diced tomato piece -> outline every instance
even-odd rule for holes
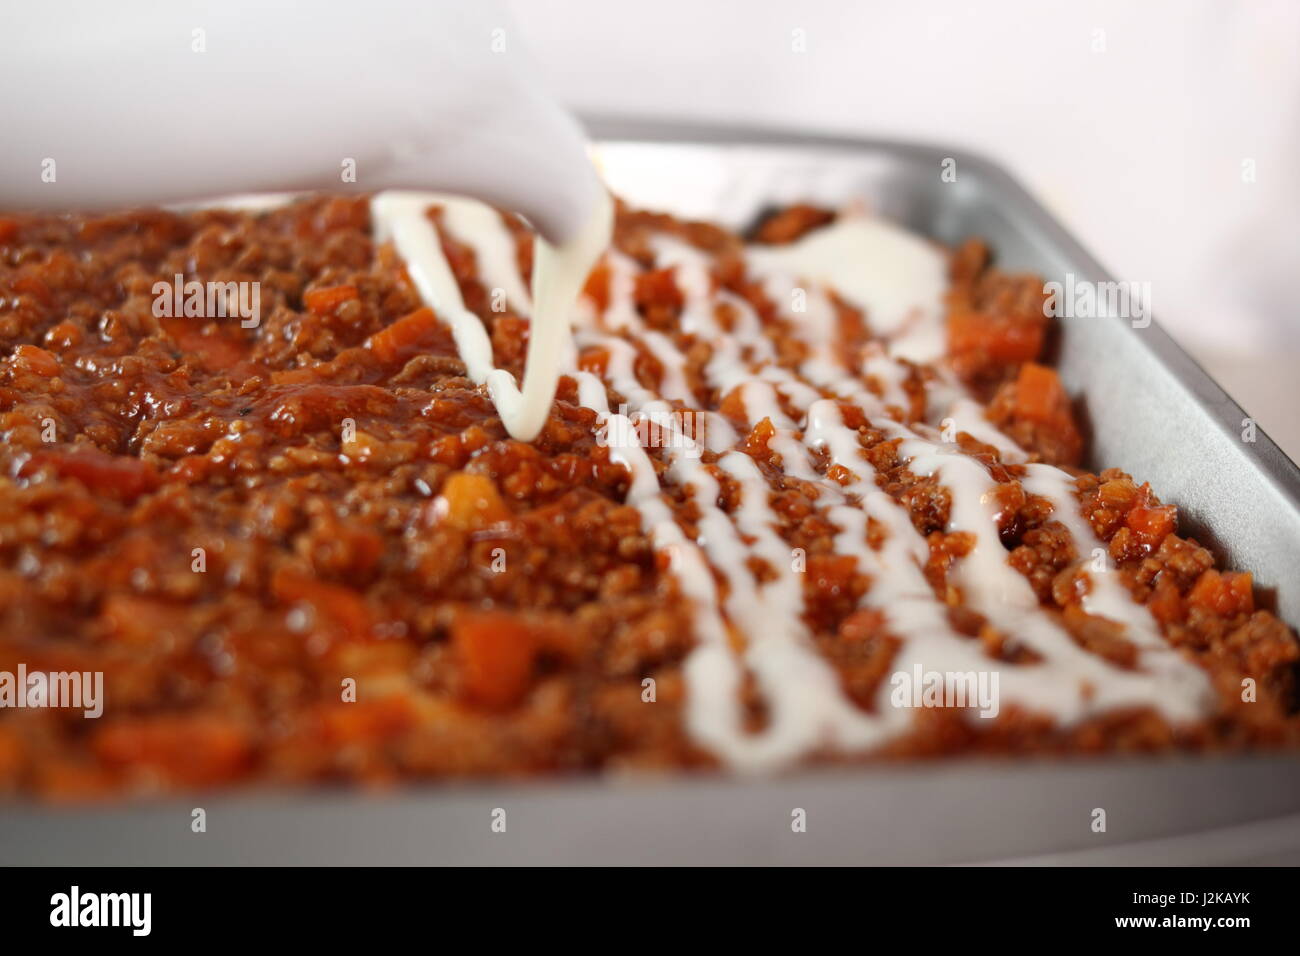
[[[1187,596],[1187,604],[1199,607],[1223,617],[1229,617],[1254,611],[1252,577],[1250,573],[1219,572],[1211,568],[1203,572]]]
[[[369,337],[366,344],[381,361],[392,364],[407,358],[436,336],[439,330],[439,322],[434,312],[426,306],[405,316]]]
[[[345,302],[358,298],[358,289],[352,285],[340,285],[336,286],[314,289],[306,292],[303,297],[304,306],[311,312],[320,315],[327,315],[333,312],[337,307]]]
[[[967,309],[953,309],[948,320],[949,351],[954,355],[981,353],[996,361],[1009,363],[1030,361],[1038,357],[1042,349],[1046,323],[1020,320],[975,312]]]
[[[501,612],[475,612],[462,615],[452,627],[452,641],[462,663],[465,695],[471,702],[492,709],[506,709],[515,705],[522,699],[531,684],[533,667],[538,647],[537,636],[515,616]]]
[[[19,225],[17,221],[7,218],[0,218],[0,243],[8,243],[16,237],[19,229]]]

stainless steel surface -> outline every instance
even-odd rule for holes
[[[763,782],[718,780],[568,782],[509,788],[457,787],[421,790],[384,798],[342,793],[204,799],[90,813],[30,811],[0,821],[0,845],[6,862],[106,864],[682,864],[926,864],[1000,861],[1029,862],[1048,855],[1079,856],[1081,863],[1106,863],[1116,853],[1127,863],[1246,863],[1270,853],[1268,861],[1300,863],[1300,832],[1295,815],[1300,764],[1292,760],[1181,760],[1153,763],[1138,760],[1047,764],[970,762],[868,771],[821,772]],[[1252,839],[1224,844],[1218,830],[1253,823]],[[207,812],[207,833],[190,832],[193,807]],[[1106,833],[1092,832],[1093,810],[1106,810]],[[792,811],[806,811],[807,831],[792,832]],[[506,832],[492,832],[493,812],[505,810]],[[1135,841],[1149,842],[1133,861]]]
[[[988,861],[1054,863],[1300,863],[1300,759],[1278,756],[945,763],[812,773],[774,779],[574,780],[526,785],[421,787],[389,795],[324,792],[255,793],[103,809],[0,807],[0,863],[753,863],[936,863]],[[594,120],[589,124],[601,141],[600,160],[614,188],[633,202],[744,227],[766,205],[801,199],[835,205],[858,199],[924,234],[951,244],[973,234],[989,239],[1001,266],[1059,279],[1106,280],[1107,273],[1001,169],[960,151],[916,145]],[[1277,608],[1290,623],[1300,622],[1300,590],[1293,578],[1300,561],[1300,472],[1261,432],[1252,445],[1239,440],[1244,414],[1156,325],[1137,330],[1118,318],[1063,320],[1058,350],[1062,375],[1093,423],[1093,463],[1120,466],[1180,506],[1185,524],[1236,567],[1252,570],[1260,587],[1282,588]],[[207,810],[207,833],[190,832],[193,807]],[[807,833],[791,832],[793,809],[807,811]],[[956,160],[956,183],[939,178],[944,159]],[[506,811],[506,833],[490,828],[496,807]],[[1106,810],[1106,833],[1090,828],[1096,808]]]

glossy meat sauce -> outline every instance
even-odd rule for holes
[[[153,211],[93,218],[8,216],[0,226],[0,669],[104,671],[106,707],[98,721],[69,710],[0,709],[0,790],[69,799],[246,782],[362,781],[591,769],[711,766],[717,761],[685,731],[683,663],[695,641],[688,603],[626,500],[629,474],[596,439],[597,419],[566,376],[543,434],[532,445],[509,440],[483,390],[470,384],[446,326],[419,299],[391,247],[375,247],[365,200],[309,199],[266,213]],[[1294,635],[1267,612],[1256,611],[1249,576],[1216,570],[1208,551],[1176,534],[1176,511],[1126,475],[1081,476],[1081,506],[1137,598],[1149,606],[1168,640],[1206,667],[1220,700],[1218,714],[1193,728],[1173,728],[1151,712],[1122,712],[1065,729],[1020,711],[978,727],[952,711],[917,711],[915,729],[876,753],[885,756],[991,751],[1154,749],[1294,743]],[[989,407],[988,418],[1038,460],[1072,467],[1084,449],[1067,394],[1039,358],[1047,331],[1039,280],[992,271],[974,242],[953,252],[947,322],[951,365]],[[804,586],[809,633],[855,703],[868,710],[898,646],[884,617],[859,605],[871,581],[836,550],[814,486],[783,478],[767,422],[750,428],[742,446],[771,480],[782,539],[809,554]],[[1081,612],[1070,541],[995,450],[963,434],[962,447],[983,459],[999,484],[999,529],[1010,561],[1081,646],[1122,666],[1134,651],[1121,635]],[[949,498],[940,481],[910,473],[894,442],[848,405],[843,411],[886,489],[931,544],[925,579],[947,600],[949,618],[996,659],[1021,660],[1032,654],[967,611],[946,576],[970,542],[946,532]],[[652,268],[649,235],[667,231],[713,256],[715,280],[768,316],[773,308],[740,266],[740,239],[714,227],[620,209],[615,246],[646,268],[635,278],[635,306],[648,326],[672,331],[683,305],[672,271]],[[259,282],[260,322],[244,329],[237,318],[156,317],[153,284],[179,273],[204,282]],[[528,320],[493,308],[470,249],[445,233],[442,243],[467,305],[488,327],[497,365],[520,375]],[[828,221],[831,214],[798,206],[765,222],[757,238],[783,244]],[[742,422],[741,411],[701,384],[707,355],[695,350],[684,371],[703,407]],[[847,344],[871,337],[862,315],[840,302],[840,330]],[[767,720],[763,698],[749,683],[741,691],[754,729]],[[530,272],[530,236],[511,220],[522,276]],[[587,286],[597,309],[608,299],[608,271],[598,267]],[[643,351],[635,374],[653,388],[665,370]],[[666,488],[679,523],[690,529],[695,505]],[[609,356],[588,348],[579,364],[599,374]],[[774,333],[783,359],[798,362],[799,343]],[[1240,701],[1243,674],[1259,681],[1259,701]],[[905,384],[922,415],[924,371]]]

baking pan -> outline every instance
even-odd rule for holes
[[[950,761],[809,772],[764,779],[707,776],[566,778],[533,783],[415,786],[380,795],[336,790],[244,791],[98,808],[0,807],[0,862],[43,864],[617,864],[915,864],[988,862],[1197,864],[1300,863],[1300,758],[1275,754],[1192,757]],[[768,206],[800,200],[834,206],[858,200],[926,236],[951,244],[973,235],[987,238],[1002,268],[1037,272],[1049,280],[1104,281],[1112,278],[999,167],[959,150],[895,142],[591,119],[598,160],[612,188],[632,203],[743,228]],[[1262,431],[1243,441],[1245,413],[1154,323],[1144,328],[1115,316],[1060,320],[1056,347],[1061,375],[1092,425],[1092,463],[1122,467],[1179,506],[1182,525],[1233,567],[1251,570],[1263,595],[1291,625],[1300,620],[1300,593],[1291,572],[1300,565],[1300,472]],[[206,833],[191,831],[192,810],[206,813]],[[792,828],[795,810],[804,810],[806,830]],[[1105,810],[1106,831],[1095,831],[1096,810]]]

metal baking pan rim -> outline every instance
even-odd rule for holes
[[[1242,853],[1300,861],[1300,821],[1291,798],[1300,788],[1300,761],[1276,755],[1032,760],[967,757],[878,766],[866,774],[850,767],[825,767],[758,779],[716,773],[540,778],[528,786],[459,781],[364,794],[349,788],[262,789],[174,795],[160,800],[80,807],[9,807],[0,817],[0,862],[116,864],[447,863],[577,864],[582,863],[979,863],[1162,863],[1242,861]],[[788,839],[793,808],[806,811],[811,840]],[[1097,806],[1112,814],[1110,833],[1090,834],[1087,822]],[[513,840],[497,839],[489,825],[496,810],[506,811]],[[204,807],[209,834],[188,833],[194,807]],[[1239,800],[1245,792],[1260,795],[1243,814]]]
[[[351,787],[251,787],[125,802],[47,806],[30,801],[0,802],[0,849],[9,845],[11,836],[32,827],[59,829],[74,821],[106,823],[188,807],[197,799],[214,808],[267,809],[348,806],[362,816],[414,805],[427,812],[450,800],[470,799],[476,803],[558,798],[566,802],[649,796],[720,794],[728,801],[759,799],[809,788],[854,792],[911,781],[929,783],[946,779],[1022,781],[1029,789],[1059,779],[1096,779],[1117,774],[1153,785],[1175,774],[1189,774],[1207,786],[1248,773],[1277,782],[1285,792],[1300,794],[1300,762],[1277,750],[1232,754],[1173,753],[1151,757],[1120,755],[1074,756],[968,756],[800,769],[776,776],[755,778],[716,772],[677,772],[670,774],[585,774],[537,778],[455,781],[401,785],[390,792],[373,793]],[[1083,271],[1101,278],[1110,275],[999,164],[972,153],[931,144],[741,127],[724,127],[590,117],[586,121],[596,140],[687,145],[812,148],[848,153],[873,149],[929,163],[950,156],[996,188],[1016,207],[1010,211],[1069,257]],[[1245,413],[1162,329],[1153,336],[1132,336],[1196,396],[1219,428],[1234,429],[1232,416]],[[1290,503],[1300,511],[1300,471],[1261,431],[1261,471]],[[1263,815],[1282,819],[1286,811],[1279,804]],[[1293,795],[1288,809],[1298,806]]]

